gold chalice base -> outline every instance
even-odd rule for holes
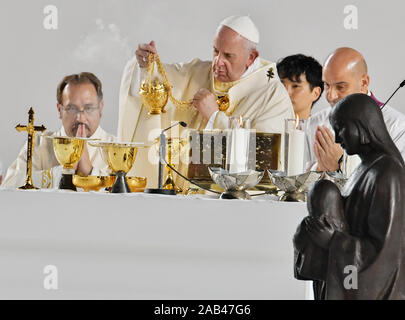
[[[33,185],[29,183],[26,183],[25,185],[18,188],[20,190],[39,190],[39,188],[38,188]],[[0,185],[1,183],[1,178],[0,180]]]
[[[165,182],[162,187],[163,189],[168,190],[173,190],[177,193],[182,193],[183,191],[182,189],[175,185],[172,174],[170,172]]]
[[[126,176],[126,180],[131,191],[132,192],[143,192],[145,188],[147,183],[147,179],[146,177],[142,177]],[[106,187],[112,187],[115,182],[116,177],[115,176],[111,176],[111,184]]]

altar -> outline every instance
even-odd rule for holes
[[[220,200],[213,196],[202,195],[184,196],[164,196],[139,193],[119,194],[73,192],[56,190],[22,191],[2,189],[0,193],[1,210],[0,237],[0,299],[305,299],[305,282],[294,279],[292,239],[297,226],[306,214],[306,203],[279,202],[268,196],[259,196],[250,201],[234,200]],[[46,266],[54,266],[57,271],[57,289],[47,289],[44,285]]]

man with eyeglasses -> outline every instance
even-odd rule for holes
[[[106,141],[114,139],[114,137],[103,130],[100,126],[100,122],[104,105],[102,89],[102,85],[99,79],[92,73],[83,72],[83,73],[66,76],[59,84],[57,90],[57,109],[62,122],[62,126],[60,130],[56,132],[46,132],[47,135],[94,138]],[[35,147],[33,157],[33,178],[35,186],[45,188],[53,188],[58,186],[61,175],[61,167],[56,159],[53,149],[53,140],[36,135]],[[75,168],[77,174],[85,176],[91,175],[108,174],[108,166],[103,160],[99,149],[86,144],[81,158]],[[19,156],[13,163],[7,171],[2,187],[18,187],[24,184],[26,175],[26,157],[27,145],[25,145],[20,152]]]

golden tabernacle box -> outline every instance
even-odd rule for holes
[[[189,156],[190,158],[187,172],[188,178],[206,187],[211,187],[216,189],[220,188],[214,184],[209,173],[208,167],[214,166],[226,168],[227,147],[227,138],[229,135],[229,130],[198,131],[194,130],[190,130],[188,135],[190,152]],[[250,138],[249,165],[250,169],[263,170],[280,170],[281,166],[281,143],[282,135],[278,133],[269,133],[252,131]],[[271,182],[267,173],[255,189],[260,190],[276,190],[275,186]],[[194,185],[190,187],[194,190]]]

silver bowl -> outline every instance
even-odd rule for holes
[[[279,201],[301,202],[305,202],[307,197],[307,193],[310,186],[315,182],[319,180],[323,177],[323,172],[319,171],[312,171],[297,175],[293,176],[287,176],[284,171],[268,170],[268,173],[273,184],[277,187],[282,191],[284,191],[284,194],[280,196]]]
[[[250,195],[245,191],[256,186],[260,182],[264,175],[265,171],[259,171],[251,170],[244,172],[238,173],[234,173],[230,174],[229,171],[223,169],[219,167],[209,167],[208,169],[211,176],[212,180],[222,188],[225,189],[225,192],[221,194],[220,199],[242,199],[247,200],[251,199]]]

